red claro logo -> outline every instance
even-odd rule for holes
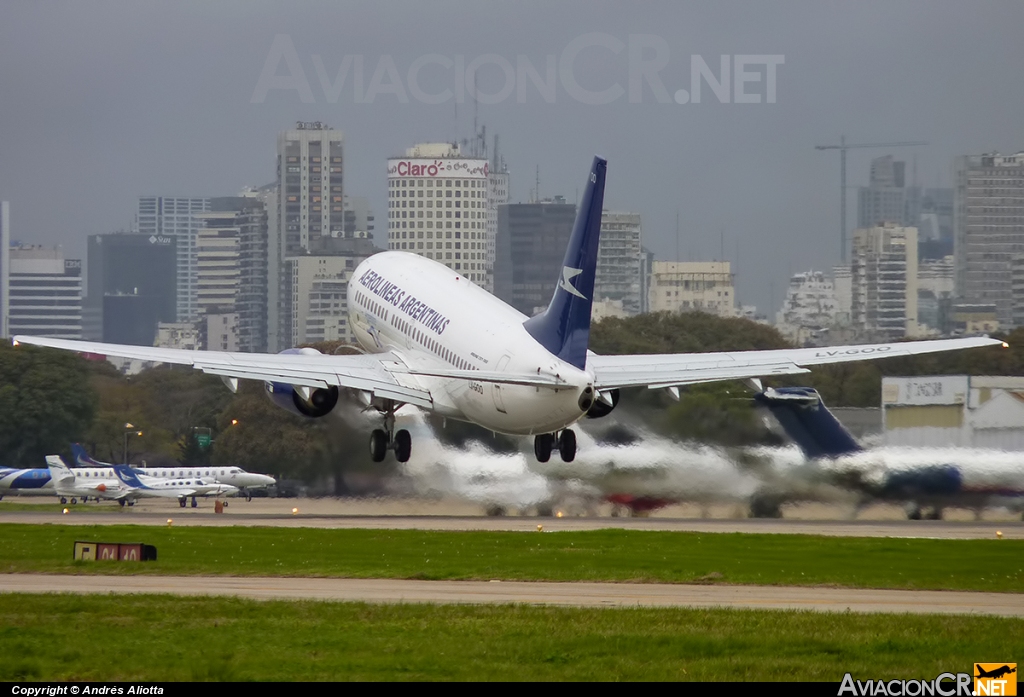
[[[399,176],[437,176],[440,171],[439,164],[435,163],[428,165],[422,165],[413,163],[406,161],[399,161],[397,168],[397,172]]]

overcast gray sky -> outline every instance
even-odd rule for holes
[[[661,259],[676,258],[675,215],[682,221],[682,258],[717,259],[723,232],[727,259],[734,259],[739,241],[739,299],[773,315],[790,273],[838,262],[839,154],[813,150],[845,134],[850,142],[925,140],[929,146],[891,152],[916,162],[917,180],[924,185],[950,185],[952,158],[957,154],[1024,149],[1024,3],[1014,2],[812,2],[589,2],[7,2],[0,5],[0,199],[10,200],[13,236],[25,242],[62,243],[71,254],[83,255],[86,236],[129,227],[139,194],[223,196],[274,180],[276,133],[299,120],[323,120],[346,134],[346,193],[370,197],[382,228],[386,206],[385,159],[416,142],[467,138],[472,134],[473,99],[455,105],[458,67],[487,56],[477,74],[480,93],[497,97],[477,108],[489,134],[498,133],[511,173],[513,200],[528,200],[539,165],[542,196],[561,194],[573,201],[595,152],[609,158],[606,207],[641,212],[646,245]],[[719,80],[721,55],[728,55],[733,87],[724,103],[703,80],[700,103],[676,103],[678,90],[691,91],[692,56],[697,54]],[[735,103],[737,56],[775,56],[775,103],[768,104],[767,66],[747,66],[761,80],[744,84],[742,94],[760,95],[761,103]],[[549,55],[558,76],[547,94],[514,72],[523,58],[544,78]],[[865,184],[869,160],[888,151],[862,150],[849,153],[849,185]],[[273,46],[294,47],[297,64],[274,59]],[[260,88],[269,55],[279,88]],[[654,87],[643,75],[642,62],[660,65]],[[346,59],[350,65],[343,84],[333,85]],[[855,194],[850,194],[849,227],[855,223]],[[410,66],[425,63],[410,86]],[[509,82],[501,61],[514,69]]]

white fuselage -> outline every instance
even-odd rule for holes
[[[206,482],[214,482],[231,485],[239,489],[247,489],[264,488],[276,483],[275,479],[267,475],[251,473],[234,466],[203,466],[157,467],[133,466],[134,470],[149,477],[160,480],[193,480],[199,478]]]
[[[443,416],[473,422],[494,431],[518,435],[552,433],[573,424],[586,412],[579,404],[586,387],[593,387],[593,376],[552,355],[524,329],[525,316],[454,271],[434,261],[406,252],[390,251],[372,256],[357,267],[348,285],[350,325],[359,344],[370,353],[394,352],[412,369],[476,370],[513,375],[556,376],[565,383],[557,388],[501,384],[494,382],[420,376],[403,376],[411,385],[428,389],[434,401],[434,410]]]
[[[138,480],[149,489],[137,488],[130,489],[132,494],[143,497],[153,495],[151,492],[157,492],[178,494],[183,497],[192,496],[229,496],[238,492],[238,488],[232,485],[221,483],[215,480],[207,480],[196,478],[170,478],[154,477],[144,474],[137,474]]]

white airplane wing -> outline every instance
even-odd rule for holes
[[[269,354],[192,350],[124,345],[28,336],[15,336],[13,342],[87,353],[116,356],[146,361],[188,365],[204,372],[226,378],[247,379],[284,383],[312,388],[342,387],[365,391],[380,399],[389,399],[429,409],[434,405],[430,392],[416,381],[416,376],[542,386],[558,386],[563,382],[552,375],[514,375],[497,372],[458,370],[439,365],[432,369],[412,368],[396,353],[348,355],[300,354]]]
[[[587,365],[595,374],[595,386],[598,390],[642,386],[660,388],[719,381],[798,374],[810,372],[808,367],[853,361],[896,357],[986,346],[1006,346],[1005,342],[987,337],[968,338],[811,348],[731,352],[631,355],[589,355]]]

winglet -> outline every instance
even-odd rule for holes
[[[861,447],[849,432],[825,406],[816,390],[806,387],[770,388],[754,396],[756,402],[768,408],[789,436],[800,448],[807,458],[833,457],[861,451]]]
[[[584,370],[586,363],[603,204],[607,161],[600,157],[595,156],[552,299],[544,312],[526,321],[523,325],[533,338],[553,354],[579,368]]]

